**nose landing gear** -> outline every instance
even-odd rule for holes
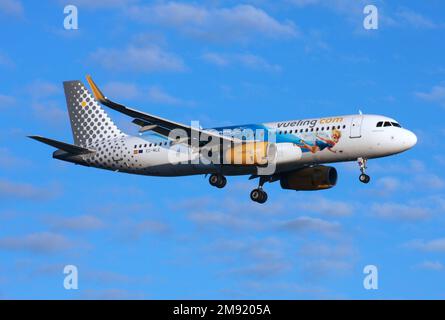
[[[357,161],[360,167],[361,174],[359,177],[359,181],[366,184],[370,182],[370,176],[365,173],[365,172],[367,168],[367,159],[361,158],[361,157],[357,159]]]
[[[209,178],[209,183],[213,186],[217,187],[218,188],[224,188],[227,183],[227,179],[222,175],[218,174],[212,174]]]

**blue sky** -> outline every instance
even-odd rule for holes
[[[271,1],[142,2],[137,0],[73,1],[79,9],[79,30],[63,30],[65,1],[0,0],[0,279],[0,298],[63,298],[233,299],[384,298],[445,298],[445,182],[442,169],[445,157],[440,141],[445,138],[442,119],[445,110],[444,1],[331,1],[305,0]],[[230,178],[224,190],[212,188],[204,177],[161,178],[125,175],[62,163],[51,158],[52,149],[24,137],[30,133],[72,142],[61,81],[83,78],[90,73],[109,97],[142,110],[185,123],[198,119],[206,127],[356,113],[360,108],[363,112],[390,115],[419,136],[418,146],[402,155],[368,162],[372,183],[364,186],[358,182],[359,169],[355,163],[335,165],[340,175],[338,185],[330,190],[313,193],[283,191],[278,184],[265,185],[270,199],[264,206],[250,202],[249,193],[256,183],[243,177]],[[75,264],[79,271],[79,290],[66,291],[63,287],[63,265]],[[379,29],[370,31],[362,27],[364,5],[375,4],[379,10]],[[367,291],[362,286],[365,265],[377,265],[379,272],[379,290]],[[109,112],[121,128],[130,133],[136,132],[128,117]]]

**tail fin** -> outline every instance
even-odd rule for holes
[[[63,83],[65,94],[73,135],[75,145],[85,147],[92,145],[96,142],[126,136],[114,123],[87,89],[81,81],[68,81]]]

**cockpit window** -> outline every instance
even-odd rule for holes
[[[395,122],[391,122],[392,126],[396,127],[401,128],[401,125]]]
[[[377,123],[377,127],[382,127],[383,125],[383,121],[381,121]]]
[[[384,127],[388,127],[392,126],[391,123],[392,122],[385,122],[384,125]]]

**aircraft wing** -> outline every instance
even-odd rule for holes
[[[241,140],[234,138],[224,136],[216,132],[195,128],[173,121],[156,116],[130,108],[118,103],[112,101],[106,98],[88,74],[87,80],[91,88],[96,99],[101,103],[114,110],[134,118],[133,123],[134,123],[140,126],[140,132],[144,132],[150,130],[166,137],[168,137],[171,131],[177,129],[183,129],[187,134],[188,138],[188,142],[190,145],[192,136],[198,137],[198,138],[206,143],[215,138],[222,142],[223,140],[233,142],[240,142]]]

